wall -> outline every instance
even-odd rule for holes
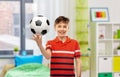
[[[90,7],[108,7],[109,10],[110,22],[120,22],[120,8],[119,10],[120,4],[120,0],[88,0],[89,6]]]

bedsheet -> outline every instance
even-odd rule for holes
[[[14,68],[10,70],[6,73],[5,77],[50,77],[50,69],[48,67],[41,64],[35,63],[28,63],[30,64],[25,64]]]

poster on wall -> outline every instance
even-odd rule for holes
[[[101,7],[103,8],[99,7],[93,7],[95,8],[90,8],[90,18],[91,16],[90,20],[93,22],[105,22],[109,21],[109,15],[108,8],[104,7],[105,8]]]

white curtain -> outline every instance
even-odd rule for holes
[[[68,33],[70,37],[74,38],[75,36],[75,25],[76,27],[75,22],[75,0],[34,0],[34,4],[36,8],[34,9],[36,9],[34,13],[36,14],[34,15],[36,15],[40,14],[45,16],[48,17],[49,21],[50,19],[50,27],[51,25],[50,31],[47,36],[49,36],[51,40],[52,39],[55,37],[54,27],[53,22],[54,24],[54,21],[57,17],[63,15],[61,16],[65,16],[69,18],[70,18],[70,28],[69,33]]]

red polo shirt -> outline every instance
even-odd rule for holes
[[[59,37],[57,37],[53,40],[48,41],[46,45],[46,49],[48,49],[48,48],[52,50],[51,55],[51,66],[50,64],[51,70],[51,74],[50,72],[51,77],[75,77],[74,68],[74,58],[79,57],[80,57],[80,50],[79,45],[77,41],[68,37],[67,38],[67,39],[64,43],[57,38]]]

